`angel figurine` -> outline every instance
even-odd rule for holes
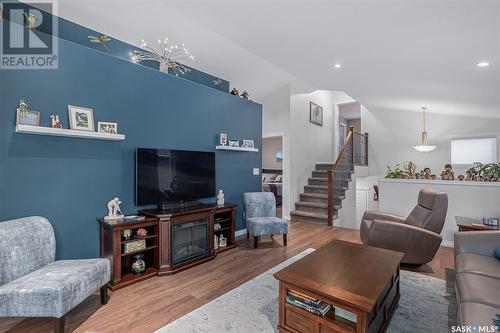
[[[220,205],[224,205],[225,201],[224,194],[222,190],[219,190],[217,197],[217,204]]]
[[[108,209],[108,214],[105,218],[106,220],[123,218],[124,216],[121,211],[119,205],[122,203],[117,196],[115,198],[109,201],[107,205]]]

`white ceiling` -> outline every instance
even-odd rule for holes
[[[59,0],[59,13],[63,17],[135,44],[142,38],[153,40],[167,36],[186,43],[198,59],[194,67],[230,80],[239,89],[247,89],[258,98],[288,82],[300,82],[315,89],[345,91],[370,110],[387,109],[418,111],[423,104],[429,106],[430,112],[495,117],[500,117],[500,1],[465,0],[449,1],[370,1],[167,1],[89,1]],[[475,64],[484,59],[492,64],[487,68],[478,68]],[[342,69],[333,69],[333,63],[342,63]]]

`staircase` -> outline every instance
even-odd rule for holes
[[[295,209],[291,213],[291,221],[297,221],[316,222],[328,224],[328,171],[334,167],[335,163],[317,163],[314,171],[312,171],[312,176],[308,180],[308,184],[304,186],[304,193],[300,194],[300,201],[295,203]],[[337,182],[333,196],[333,220],[338,219],[338,211],[342,206],[342,201],[345,197],[345,192],[348,188],[351,176],[354,172],[351,164],[351,167],[347,166],[343,166],[333,173],[333,176]]]
[[[367,158],[367,145],[368,139],[367,134],[354,133],[354,128],[351,127],[344,144],[341,148],[337,160],[333,163],[317,163],[311,177],[308,180],[308,184],[304,186],[304,191],[300,196],[300,201],[295,203],[295,210],[290,212],[292,221],[300,221],[324,223],[330,226],[333,225],[333,220],[338,219],[338,212],[342,207],[342,202],[349,187],[349,183],[354,172],[354,164],[359,165],[358,156],[363,157],[362,164]],[[358,141],[358,136],[362,141],[362,145],[357,145]],[[355,146],[361,146],[362,149],[356,148],[359,152],[355,153]]]

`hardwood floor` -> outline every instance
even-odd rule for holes
[[[252,249],[252,240],[238,239],[238,248],[220,254],[214,260],[171,276],[157,277],[114,292],[110,292],[110,299],[107,305],[101,307],[99,295],[95,294],[69,313],[66,320],[66,332],[151,332],[161,327],[251,279],[278,264],[308,248],[317,248],[334,239],[340,239],[353,242],[360,242],[359,231],[339,228],[332,228],[320,224],[301,222],[291,222],[287,247],[282,247],[282,237],[263,238],[258,249]],[[35,332],[39,333],[52,332],[52,321],[48,319],[28,319],[0,318],[0,332]],[[446,269],[453,268],[453,249],[441,247],[433,261],[427,265],[415,268],[404,268],[441,279],[445,279]]]

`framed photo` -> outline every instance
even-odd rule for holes
[[[113,122],[98,122],[98,132],[102,133],[117,134],[118,134],[117,125],[117,123]]]
[[[240,147],[239,141],[237,140],[229,140],[229,146],[232,147]]]
[[[322,126],[323,124],[323,108],[320,106],[312,102],[310,102],[310,122],[317,125]]]
[[[68,105],[69,121],[70,129],[77,130],[90,131],[94,131],[94,125],[93,110],[91,109],[76,106]]]
[[[39,126],[40,118],[40,112],[31,110],[27,110],[26,112],[21,112],[21,110],[17,108],[16,124],[19,125],[24,125]]]
[[[243,140],[243,144],[242,146],[246,148],[254,148],[254,141],[252,140]]]
[[[223,146],[227,146],[228,144],[228,135],[225,133],[221,133],[219,139],[219,144]]]

